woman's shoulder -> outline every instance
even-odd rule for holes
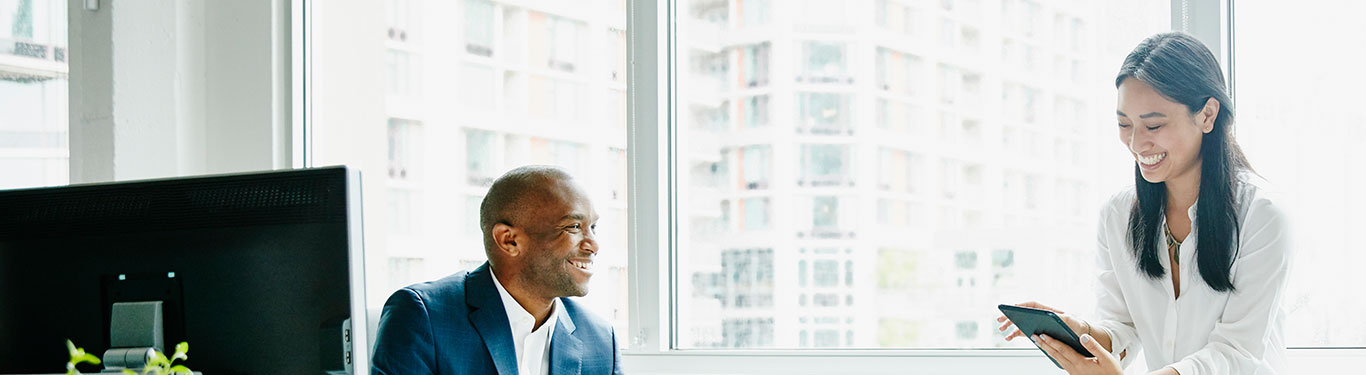
[[[1137,194],[1136,187],[1132,185],[1128,185],[1114,193],[1107,199],[1102,214],[1114,211],[1119,212],[1128,212],[1136,202],[1137,198]]]
[[[1249,214],[1256,215],[1280,215],[1284,213],[1278,203],[1282,201],[1278,188],[1272,183],[1254,172],[1244,171],[1238,174],[1237,179],[1238,183],[1236,199],[1241,216],[1246,218]]]

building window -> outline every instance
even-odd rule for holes
[[[770,103],[768,95],[760,95],[756,96],[752,96],[742,100],[739,110],[739,114],[743,121],[743,127],[750,128],[765,126],[769,124]]]
[[[977,252],[973,251],[959,251],[955,253],[955,263],[957,268],[967,270],[975,269],[977,265]]]
[[[740,17],[738,27],[744,27],[761,26],[769,23],[770,11],[770,0],[735,0],[737,11]]]
[[[501,168],[496,162],[494,151],[497,149],[495,143],[497,137],[492,131],[472,130],[466,130],[465,148],[466,152],[466,173],[468,177],[467,181],[468,185],[484,187],[491,186],[494,179],[498,177],[496,170]]]
[[[738,60],[737,65],[741,68],[738,73],[738,88],[751,88],[764,86],[768,85],[770,73],[770,43],[765,42],[763,43],[741,47],[737,56]]]
[[[812,263],[813,273],[813,286],[822,288],[838,286],[840,277],[839,268],[839,262],[834,260],[817,260]]]
[[[978,334],[978,323],[975,321],[961,321],[956,324],[956,329],[955,329],[957,338],[961,340],[971,340],[976,338]]]
[[[747,231],[765,230],[770,229],[770,211],[769,198],[745,198],[740,201],[741,208],[743,216],[740,218],[743,224],[742,228]]]
[[[464,16],[465,50],[469,54],[486,57],[492,57],[494,52],[494,24],[495,16],[493,3],[486,0],[464,0]]]
[[[389,178],[404,180],[416,179],[420,177],[419,173],[423,149],[421,142],[425,139],[422,135],[423,130],[420,122],[402,119],[391,118],[388,123],[388,133],[389,145],[388,149],[389,173]]]
[[[808,41],[802,44],[801,74],[797,77],[797,82],[816,83],[854,83],[848,72],[846,53],[846,45],[842,43]]]
[[[828,144],[802,144],[801,149],[801,178],[798,182],[799,186],[819,187],[838,186],[853,186],[848,172],[852,164],[849,159],[851,154],[848,146]]]
[[[741,169],[739,172],[742,188],[748,190],[763,189],[767,189],[770,183],[772,166],[771,157],[771,149],[768,145],[744,146],[738,154],[739,162]]]
[[[850,94],[824,93],[799,93],[797,97],[798,107],[798,131],[826,135],[853,134],[851,106],[852,99]]]

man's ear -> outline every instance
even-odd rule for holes
[[[510,256],[515,257],[520,255],[521,249],[517,241],[518,229],[503,223],[498,223],[493,226],[490,234],[494,241],[496,251],[506,256]]]
[[[1200,110],[1200,122],[1197,124],[1201,129],[1203,133],[1210,133],[1213,129],[1216,120],[1221,106],[1221,103],[1213,97],[1207,99],[1204,107]]]

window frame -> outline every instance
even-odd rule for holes
[[[624,341],[623,359],[633,373],[757,374],[900,373],[912,368],[921,373],[988,373],[1006,369],[1025,374],[1056,374],[1053,366],[1039,366],[1043,354],[1031,348],[936,349],[679,349],[677,330],[679,317],[674,306],[678,299],[677,270],[676,174],[688,172],[676,170],[677,114],[672,102],[677,96],[677,76],[680,71],[675,62],[676,0],[628,0],[627,29],[628,43],[628,178],[631,184],[628,195],[630,217],[628,266],[630,311],[629,322],[630,332],[617,332],[618,340]],[[1233,0],[1171,0],[1171,29],[1190,33],[1215,50],[1233,89]],[[1289,348],[1290,364],[1326,369],[1366,364],[1366,347]]]
[[[1056,374],[1052,366],[1041,366],[1042,353],[1030,348],[973,349],[678,349],[675,331],[678,317],[673,305],[677,298],[677,241],[675,176],[688,171],[675,168],[677,117],[672,101],[676,98],[677,67],[674,60],[675,0],[627,0],[626,59],[627,85],[627,157],[628,244],[633,251],[627,254],[628,276],[629,332],[616,332],[626,369],[636,374],[688,373],[695,374],[817,374],[840,373],[893,374],[913,369],[922,373],[980,373],[1010,371],[1025,374]],[[312,0],[290,0],[289,65],[276,68],[288,72],[291,83],[291,165],[296,168],[313,167],[312,34]],[[1171,0],[1172,29],[1187,31],[1214,48],[1234,89],[1233,0]],[[1366,347],[1290,348],[1290,365],[1329,369],[1366,365]]]

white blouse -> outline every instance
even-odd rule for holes
[[[1172,367],[1183,375],[1214,374],[1273,374],[1286,372],[1286,352],[1283,329],[1285,314],[1281,307],[1291,260],[1290,230],[1286,215],[1271,198],[1263,180],[1244,173],[1235,198],[1240,227],[1238,251],[1231,270],[1232,280],[1237,292],[1216,292],[1200,276],[1195,255],[1197,228],[1192,224],[1192,231],[1180,246],[1180,299],[1173,294],[1168,255],[1158,257],[1167,274],[1157,279],[1151,279],[1139,271],[1128,240],[1128,223],[1136,195],[1133,187],[1114,196],[1102,211],[1098,239],[1099,282],[1097,288],[1097,319],[1092,324],[1110,334],[1114,355],[1127,351],[1123,365],[1127,366],[1141,349],[1151,370]],[[1187,211],[1192,223],[1196,222],[1196,209],[1194,205]],[[1159,238],[1157,244],[1166,244],[1165,238]]]

